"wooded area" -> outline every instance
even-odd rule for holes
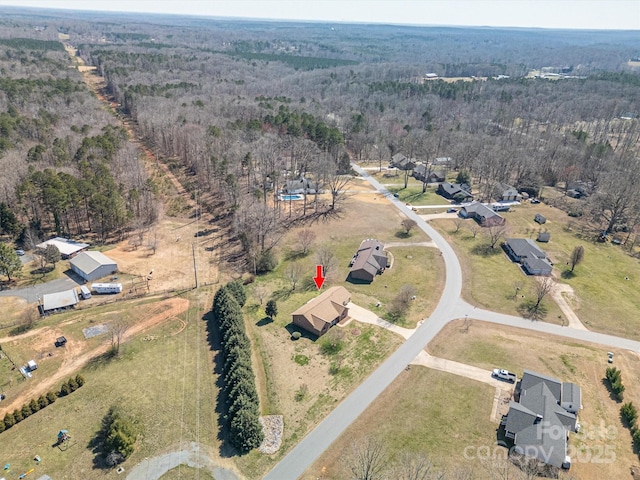
[[[638,160],[640,77],[626,61],[638,55],[633,32],[548,31],[499,29],[246,22],[170,16],[74,13],[48,12],[27,16],[7,7],[0,28],[0,151],[2,218],[1,233],[28,245],[49,234],[78,236],[92,233],[100,243],[153,223],[158,216],[158,186],[144,170],[142,157],[117,119],[99,106],[62,46],[76,46],[78,56],[106,80],[106,93],[143,143],[184,180],[184,187],[214,214],[232,215],[237,237],[247,253],[245,269],[260,272],[274,263],[271,254],[284,229],[304,218],[323,218],[340,208],[352,160],[386,164],[396,152],[424,161],[450,156],[446,170],[463,172],[487,200],[500,181],[537,196],[543,186],[581,186],[587,199],[576,211],[596,232],[632,232],[640,219],[640,198],[634,192],[640,165]],[[293,181],[302,181],[308,194],[295,210],[278,195]],[[330,194],[330,201],[319,199],[321,190]],[[426,72],[436,73],[439,78],[425,79]]]

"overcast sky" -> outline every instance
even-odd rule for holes
[[[640,30],[640,0],[181,0],[0,0],[0,6],[9,5],[72,9],[167,13],[232,17],[382,23],[433,25],[463,25],[598,29],[627,29]]]

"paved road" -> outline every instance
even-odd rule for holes
[[[40,284],[34,286],[17,289],[4,290],[0,291],[0,296],[14,296],[24,298],[28,303],[35,302],[45,294],[54,293],[62,291],[69,290],[82,284],[81,282],[73,279],[78,277],[73,277],[65,276],[65,277]]]
[[[429,236],[441,251],[445,261],[446,281],[440,302],[429,319],[421,324],[413,335],[403,344],[349,396],[343,401],[274,467],[263,479],[267,480],[295,479],[301,476],[304,472],[339,436],[387,387],[425,347],[455,314],[455,305],[460,297],[462,282],[462,272],[454,251],[440,234],[403,203],[394,197],[381,184],[354,165],[355,169],[407,216],[416,221],[417,225]]]
[[[311,465],[387,387],[418,355],[446,324],[454,319],[466,317],[570,338],[579,341],[588,342],[640,352],[640,342],[599,333],[551,324],[493,312],[473,307],[461,299],[462,274],[459,262],[452,248],[440,234],[407,206],[396,198],[382,185],[356,165],[352,165],[355,170],[408,217],[416,221],[418,227],[427,234],[441,251],[445,263],[446,283],[440,300],[432,315],[417,328],[415,332],[390,357],[344,400],[297,445],[265,476],[264,480],[298,479]]]

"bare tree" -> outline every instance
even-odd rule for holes
[[[396,466],[393,470],[393,478],[399,480],[444,480],[445,475],[442,471],[436,472],[431,461],[427,456],[414,453],[404,452],[400,457]]]
[[[494,249],[496,244],[505,237],[509,229],[507,225],[503,223],[499,225],[492,225],[486,228],[487,233],[489,238],[490,248]]]
[[[555,289],[556,283],[555,279],[551,276],[546,276],[538,279],[535,286],[536,303],[532,307],[533,312],[538,312],[540,308],[540,305],[543,299]]]
[[[314,231],[310,229],[302,229],[298,234],[298,242],[300,246],[301,251],[303,255],[306,255],[311,247],[315,241],[316,235]]]
[[[291,283],[291,290],[295,290],[298,282],[302,274],[302,267],[298,262],[293,262],[288,265],[285,269],[284,275]]]
[[[402,226],[405,230],[407,236],[409,236],[412,229],[416,227],[418,223],[414,220],[409,218],[406,218],[402,220],[401,224]]]
[[[584,247],[581,245],[577,245],[573,250],[570,259],[571,272],[573,272],[575,267],[583,261],[584,255]]]
[[[147,239],[147,248],[152,251],[152,254],[155,254],[158,247],[157,231],[154,227],[149,233]]]
[[[465,220],[458,216],[454,220],[454,227],[455,225],[454,233],[458,233],[462,226]]]
[[[317,264],[322,265],[325,278],[333,275],[338,266],[338,260],[332,248],[328,246],[322,246],[317,249],[316,255],[316,260]]]
[[[351,473],[350,479],[354,480],[381,480],[385,478],[385,473],[387,466],[387,453],[382,443],[372,437],[368,437],[367,439],[358,443],[354,444],[346,460],[347,465]]]
[[[116,320],[108,324],[108,331],[110,335],[111,346],[110,350],[114,356],[119,354],[120,346],[129,327],[123,320]]]
[[[416,288],[412,285],[406,284],[402,285],[398,293],[393,299],[390,304],[389,310],[389,314],[396,320],[407,312],[410,306],[411,302],[415,298]]]
[[[481,228],[475,221],[471,221],[469,222],[468,223],[467,228],[472,235],[473,239],[477,239],[476,238]]]
[[[256,297],[259,301],[260,305],[262,305],[264,300],[270,293],[269,288],[262,284],[256,284],[253,289],[253,292]]]
[[[351,177],[347,175],[332,174],[327,177],[327,186],[329,189],[331,196],[331,203],[330,210],[337,210],[346,197],[345,190],[346,186],[350,183]]]

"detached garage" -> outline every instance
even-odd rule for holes
[[[71,269],[86,281],[93,281],[114,273],[117,271],[117,263],[100,252],[96,251],[88,251],[80,254],[73,258],[70,262]]]

